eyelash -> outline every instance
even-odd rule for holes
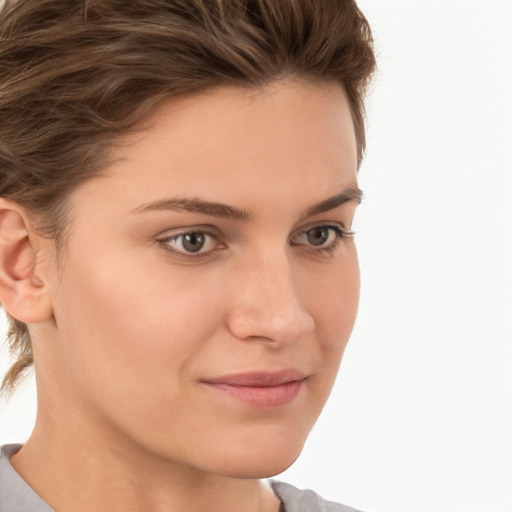
[[[198,235],[198,234],[205,235],[217,240],[218,238],[218,233],[212,230],[202,227],[195,230],[194,229],[187,231],[181,232],[175,235],[165,237],[157,240],[158,245],[159,244],[167,251],[178,257],[180,257],[192,260],[192,259],[197,260],[202,257],[208,256],[211,251],[203,253],[200,252],[195,254],[191,253],[182,252],[174,249],[170,246],[169,242],[177,240],[187,235],[193,234]]]
[[[353,231],[334,225],[317,225],[301,230],[292,238],[291,245],[297,246],[302,244],[292,242],[296,239],[315,229],[326,229],[334,233],[336,237],[334,241],[325,247],[322,246],[312,250],[315,254],[329,256],[335,252],[342,240],[352,239],[355,234]],[[178,240],[182,237],[193,234],[196,235],[206,235],[218,240],[218,232],[202,227],[195,230],[185,231],[174,235],[165,237],[157,240],[157,243],[163,247],[167,251],[176,256],[192,260],[197,260],[203,257],[210,255],[212,251],[193,253],[182,252],[171,248],[169,242]],[[314,248],[314,245],[309,246]]]
[[[305,229],[300,231],[294,238],[295,239],[315,229],[326,229],[335,233],[335,239],[332,243],[327,246],[323,247],[323,246],[313,250],[315,254],[322,256],[329,256],[333,254],[337,249],[342,241],[353,238],[355,234],[353,231],[334,225],[316,225]],[[300,244],[291,244],[294,245],[302,245]]]

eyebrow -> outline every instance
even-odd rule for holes
[[[213,202],[192,198],[169,198],[141,205],[134,210],[133,213],[156,211],[164,211],[169,210],[179,212],[197,213],[209,216],[223,218],[238,221],[248,221],[252,218],[249,211],[217,202]],[[301,216],[302,219],[332,210],[341,205],[348,202],[354,202],[359,205],[364,193],[356,186],[345,189],[340,193],[324,200],[308,208]]]
[[[348,202],[354,202],[357,204],[361,203],[363,196],[362,190],[355,186],[344,190],[340,193],[325,200],[307,209],[301,217],[302,219],[332,210],[341,205]]]

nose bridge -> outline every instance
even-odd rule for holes
[[[307,311],[297,291],[296,278],[285,250],[279,251],[268,250],[260,252],[252,257],[240,271],[237,295],[231,316],[230,329],[240,339],[259,338],[272,341],[279,344],[292,342],[298,339],[305,333],[313,328],[313,320]]]

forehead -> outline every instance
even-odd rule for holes
[[[126,208],[133,209],[134,199],[140,204],[169,196],[202,197],[229,204],[239,201],[245,206],[261,191],[266,202],[283,200],[283,195],[301,197],[307,191],[311,203],[319,201],[355,184],[357,163],[356,139],[348,102],[342,86],[330,83],[315,84],[284,80],[259,89],[247,89],[223,87],[212,91],[173,99],[161,105],[143,124],[137,134],[127,137],[114,156],[115,161],[99,184],[93,179],[85,188],[101,189],[98,199],[109,202],[109,194],[120,195],[115,204],[120,205],[127,199]]]

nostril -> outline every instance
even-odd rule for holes
[[[276,314],[275,310],[271,311],[256,308],[233,311],[229,322],[229,327],[233,335],[240,339],[253,341],[258,340],[283,344],[293,343],[298,340],[307,333],[314,329],[314,321],[307,311],[302,308],[298,307],[293,309]]]
[[[235,291],[231,298],[228,315],[229,327],[234,336],[240,339],[253,341],[258,340],[283,344],[293,342],[301,338],[306,332],[311,331],[314,327],[313,319],[305,306],[304,298],[298,292],[296,278],[290,266],[290,261],[279,253],[273,252],[265,255],[259,254],[260,258],[252,258],[249,265],[238,276],[237,284],[243,283],[242,287],[238,286],[231,288]]]

